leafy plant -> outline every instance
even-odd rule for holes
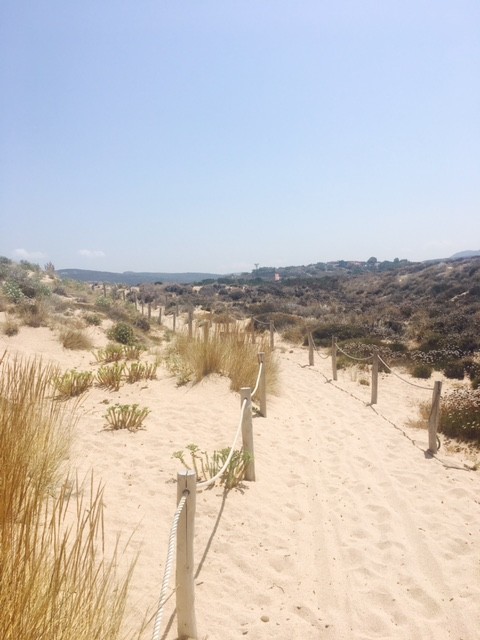
[[[92,386],[93,382],[93,373],[89,372],[80,372],[72,370],[52,379],[59,398],[67,398],[79,396]]]
[[[144,419],[151,411],[147,408],[140,408],[138,404],[131,405],[127,404],[122,405],[116,404],[108,409],[104,417],[107,421],[108,425],[107,428],[112,430],[127,429],[130,431],[136,431],[142,428]]]
[[[123,355],[126,360],[138,360],[140,356],[143,349],[140,345],[135,344],[123,345]]]
[[[109,339],[114,340],[121,344],[128,345],[133,344],[135,338],[134,333],[133,327],[129,324],[125,322],[118,322],[109,330],[108,335]]]
[[[157,366],[154,364],[146,364],[137,362],[133,362],[128,366],[126,366],[125,371],[126,381],[129,383],[133,383],[139,380],[144,379],[151,380],[156,378],[156,372]]]
[[[94,326],[100,326],[102,321],[101,317],[97,314],[93,313],[88,313],[84,315],[84,319],[87,324],[87,325]]]
[[[190,461],[186,460],[186,453],[182,450],[173,453],[172,457],[179,460],[188,469],[194,469],[197,477],[197,482],[201,482],[212,478],[220,471],[227,460],[231,450],[227,448],[217,451],[216,450],[211,454],[205,451],[200,451],[199,447],[195,444],[188,444],[186,448],[190,456]],[[244,477],[246,469],[253,459],[252,455],[242,450],[234,450],[232,457],[225,471],[220,478],[220,483],[224,485],[227,490],[238,486]]]
[[[123,359],[124,353],[123,347],[121,345],[113,343],[108,343],[104,349],[100,349],[94,353],[95,360],[99,363],[104,363],[117,362]]]
[[[116,363],[110,366],[102,366],[97,372],[97,382],[99,386],[107,388],[114,391],[118,391],[121,385],[123,372],[125,365],[123,364]]]

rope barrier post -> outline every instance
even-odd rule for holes
[[[428,428],[429,450],[432,454],[436,454],[438,449],[437,442],[437,433],[440,420],[440,405],[442,382],[440,381],[435,381],[432,400],[432,407],[430,415]]]
[[[188,337],[192,339],[193,333],[193,308],[189,306],[188,315]]]
[[[270,321],[269,325],[270,339],[270,349],[273,350],[274,348],[274,325],[273,321]]]
[[[244,401],[247,403],[243,414],[242,427],[242,433],[243,451],[249,453],[252,458],[245,470],[245,480],[250,481],[255,481],[254,449],[253,442],[253,433],[252,410],[251,391],[250,387],[240,388],[240,393],[241,407]]]
[[[158,324],[161,325],[162,323],[162,306],[159,303],[159,305]]]
[[[337,379],[337,348],[336,337],[332,335],[332,376],[334,381],[338,380]]]
[[[258,394],[260,409],[260,413],[263,417],[267,417],[266,387],[266,373],[265,352],[258,352],[258,361],[261,367],[260,372],[260,378],[259,385]]]
[[[378,379],[379,363],[379,359],[378,352],[374,351],[373,355],[372,368],[371,396],[371,405],[377,404],[378,396]]]
[[[176,558],[176,600],[178,637],[197,639],[197,635],[194,602],[194,561],[193,548],[196,502],[196,475],[194,471],[187,470],[177,473],[177,505],[187,491],[187,499],[178,523]]]
[[[151,320],[151,316],[152,306],[151,302],[149,302],[147,308],[147,316],[149,321]]]
[[[172,314],[173,319],[172,322],[172,330],[175,334],[176,330],[176,315],[177,315],[175,311],[173,311]]]
[[[251,340],[252,344],[255,344],[255,324],[254,317],[251,317]]]
[[[203,326],[204,337],[204,341],[205,343],[208,342],[209,332],[209,324],[207,320],[205,320]]]
[[[313,340],[312,333],[308,331],[308,335],[309,355],[309,366],[313,366],[314,364],[314,355]]]

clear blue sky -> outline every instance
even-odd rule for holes
[[[339,259],[425,259],[448,256],[463,249],[480,249],[480,2],[476,0],[116,0],[0,0],[0,255],[39,262],[52,261],[57,268],[88,268],[117,271],[206,271],[222,273],[251,270],[255,266],[283,266]]]

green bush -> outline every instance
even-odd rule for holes
[[[433,369],[430,365],[422,363],[417,363],[412,367],[411,374],[413,377],[421,379],[428,379],[432,376]]]
[[[447,436],[456,438],[462,440],[468,440],[475,441],[480,444],[480,389],[462,389],[456,390],[444,397],[441,407],[440,431]]]
[[[461,359],[456,361],[453,361],[449,363],[443,368],[443,372],[445,376],[449,379],[454,379],[463,380],[465,374],[464,363]]]
[[[133,344],[135,340],[134,331],[132,326],[127,323],[123,322],[118,322],[109,330],[108,334],[108,338],[117,342],[121,344],[128,345]]]

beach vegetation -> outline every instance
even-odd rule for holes
[[[127,383],[133,383],[143,379],[146,380],[152,380],[156,379],[157,364],[152,363],[147,363],[133,362],[125,367],[125,377]]]
[[[117,342],[124,345],[129,345],[135,343],[135,336],[133,327],[129,324],[125,322],[118,322],[113,325],[107,334],[109,339]]]
[[[217,475],[226,462],[230,453],[231,449],[226,448],[210,453],[203,451],[195,444],[190,444],[186,446],[186,451],[180,450],[173,453],[172,457],[179,460],[183,465],[187,469],[196,471],[197,482],[207,481]],[[219,479],[220,483],[227,489],[231,489],[236,487],[241,483],[245,476],[245,471],[248,466],[253,460],[253,456],[249,453],[242,450],[234,450],[230,461],[226,469]]]
[[[64,403],[54,402],[51,383],[58,374],[57,368],[42,365],[38,360],[28,361],[3,358],[0,377],[0,625],[3,640],[35,639],[90,640],[94,638],[117,640],[124,637],[122,627],[133,564],[128,567],[124,576],[120,577],[116,570],[118,551],[108,558],[103,553],[103,491],[91,478],[88,485],[68,478],[63,464],[69,450],[74,416]]]
[[[72,328],[67,328],[60,332],[60,341],[65,349],[76,350],[88,350],[92,348],[92,342],[90,337],[85,332],[80,329]]]
[[[116,404],[113,406],[109,407],[104,417],[107,422],[106,429],[115,430],[126,429],[130,431],[137,431],[143,427],[143,423],[145,419],[150,412],[148,408],[144,407],[140,408],[138,404]]]
[[[53,385],[56,391],[56,397],[60,399],[65,399],[78,396],[84,393],[93,385],[94,375],[92,372],[82,372],[74,370],[70,370],[61,375],[53,377]]]
[[[99,368],[96,375],[96,379],[98,386],[106,388],[113,391],[119,391],[122,381],[125,364],[116,362],[109,366],[103,366]]]

